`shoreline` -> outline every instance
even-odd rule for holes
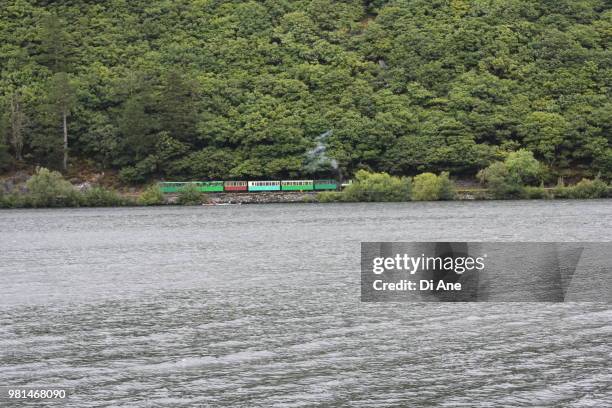
[[[243,192],[237,193],[233,192],[205,193],[209,203],[202,204],[216,205],[221,204],[267,204],[290,203],[320,203],[317,197],[320,192],[316,191],[282,191],[280,192]],[[475,189],[463,190],[457,189],[455,199],[449,201],[476,201],[489,200],[493,199],[487,189]],[[179,194],[171,193],[165,195],[165,205],[178,205]]]
[[[87,208],[156,207],[194,207],[248,205],[283,204],[343,204],[366,203],[410,203],[441,202],[454,202],[461,201],[465,202],[500,201],[519,201],[523,202],[534,201],[577,201],[612,200],[612,197],[592,198],[513,198],[504,199],[483,198],[483,194],[490,195],[485,191],[480,190],[476,193],[471,190],[462,191],[458,189],[456,197],[452,200],[444,200],[422,201],[417,200],[399,201],[345,201],[323,202],[317,199],[317,192],[279,192],[257,193],[211,193],[207,194],[208,201],[201,204],[179,204],[178,199],[178,194],[168,194],[163,203],[149,205],[141,204],[136,201],[132,201],[128,204],[118,205],[86,205],[64,206],[34,206],[0,207],[0,211],[16,209],[46,209]],[[122,196],[132,198],[131,193]]]
[[[444,172],[439,175],[424,173],[411,179],[394,177],[384,173],[358,172],[354,183],[348,185],[341,190],[323,190],[237,191],[202,191],[195,183],[187,183],[185,187],[164,192],[159,183],[150,185],[143,190],[118,191],[91,184],[76,185],[65,179],[60,173],[41,168],[21,185],[5,187],[10,193],[0,191],[0,208],[58,208],[181,205],[198,205],[213,206],[218,205],[353,202],[460,201],[557,199],[583,199],[612,198],[612,187],[604,181],[584,179],[574,185],[566,186],[561,182],[555,187],[522,185],[515,182],[498,183],[486,187],[471,185],[457,186]]]

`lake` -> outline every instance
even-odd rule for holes
[[[411,406],[469,407],[478,406],[604,407],[612,405],[610,361],[612,326],[612,312],[608,304],[592,303],[360,303],[360,241],[612,241],[612,200],[557,201],[490,201],[472,202],[250,205],[214,207],[0,210],[0,385],[67,387],[73,394],[66,400],[48,406],[90,407],[195,406],[261,407],[340,406],[368,407]]]

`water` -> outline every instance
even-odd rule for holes
[[[359,301],[360,241],[610,241],[612,237],[612,201],[585,201],[473,202],[330,205],[305,204],[222,207],[31,210],[0,211],[0,384],[61,386],[73,389],[73,396],[58,405],[73,407],[121,406],[125,407],[208,406],[249,407],[349,406],[360,407],[417,406],[465,407],[482,406],[600,407],[612,405],[610,359],[611,354],[612,312],[606,304],[483,303],[465,304],[364,304]]]

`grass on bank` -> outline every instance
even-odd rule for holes
[[[363,170],[356,172],[355,181],[340,192],[322,192],[317,195],[319,202],[390,202],[419,201],[451,200],[455,198],[455,185],[450,179],[448,173],[444,172],[439,175],[431,173],[423,173],[411,179],[407,177],[397,177],[384,173],[373,173]]]
[[[100,187],[93,187],[83,191],[79,191],[58,172],[49,170],[45,168],[38,168],[35,174],[30,177],[25,184],[25,191],[5,194],[0,190],[0,208],[48,208],[71,207],[93,207],[146,206],[162,205],[166,203],[166,198],[157,184],[150,185],[136,198],[124,197],[116,191]],[[207,196],[191,184],[179,191],[177,204],[184,205],[199,205],[207,201]]]
[[[0,193],[0,208],[46,208],[69,207],[107,207],[137,205],[133,200],[123,197],[115,191],[99,187],[95,187],[79,192],[72,184],[65,180],[60,173],[43,168],[38,168],[35,174],[29,178],[25,185],[26,191],[22,192],[6,194]]]

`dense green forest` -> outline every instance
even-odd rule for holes
[[[329,162],[313,167],[307,153],[321,140],[346,176],[363,169],[399,175],[446,171],[466,178],[521,147],[529,150],[556,173],[612,177],[612,108],[610,86],[612,75],[612,8],[608,0],[392,0],[388,1],[274,0],[255,1],[185,0],[84,0],[64,1],[4,0],[0,9],[0,172],[34,164],[63,169],[66,150],[68,167],[81,162],[100,170],[116,169],[125,182],[140,183],[152,178],[219,179],[297,177],[329,174]]]

